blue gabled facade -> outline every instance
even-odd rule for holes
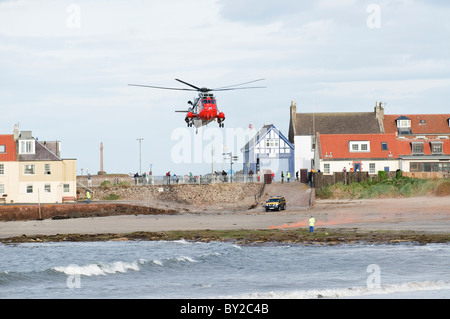
[[[244,158],[243,173],[248,175],[251,170],[256,176],[260,170],[262,175],[270,172],[274,173],[276,178],[278,179],[282,171],[285,175],[289,171],[293,179],[295,175],[294,158],[295,160],[294,145],[272,124],[270,125],[266,125],[258,131],[254,137],[241,149]]]

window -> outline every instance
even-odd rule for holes
[[[381,148],[383,151],[387,151],[388,150],[388,146],[387,142],[382,142],[381,144]]]
[[[267,139],[266,142],[266,147],[269,148],[278,148],[279,146],[279,140],[277,139]]]
[[[34,175],[35,173],[35,165],[33,164],[24,164],[23,168],[24,166],[23,173],[26,175]]]
[[[35,152],[35,147],[34,140],[22,140],[20,141],[19,154],[34,154]]]
[[[431,145],[431,153],[434,154],[442,154],[443,152],[443,143],[441,142],[432,142]]]
[[[428,163],[424,162],[411,162],[410,165],[410,172],[441,172],[450,171],[450,163],[436,162],[433,163],[429,162]]]
[[[424,147],[423,143],[412,143],[412,154],[415,155],[420,154],[424,154]]]
[[[0,145],[0,153],[6,153],[6,146],[4,145]]]
[[[70,192],[70,184],[63,184],[63,192],[66,193]]]
[[[33,185],[27,185],[26,192],[27,193],[29,193],[27,194],[33,193]]]
[[[376,172],[376,168],[375,163],[369,163],[369,174],[375,174]]]
[[[0,184],[0,194],[4,194],[5,192],[5,185],[4,184]]]
[[[44,167],[44,175],[50,175],[51,173],[50,168],[50,164],[45,164]]]
[[[401,128],[410,128],[411,126],[411,122],[408,118],[408,120],[399,120],[397,124],[398,127]]]
[[[331,164],[328,163],[324,164],[324,174],[330,174],[330,165]]]
[[[44,187],[44,192],[47,193],[51,193],[51,185],[49,184],[45,184]]]
[[[352,152],[370,152],[370,142],[368,141],[350,141],[349,144],[349,151]]]
[[[4,164],[0,164],[0,175],[4,175],[5,173],[5,168]]]

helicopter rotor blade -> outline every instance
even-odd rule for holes
[[[133,84],[128,84],[129,86],[133,86],[144,87],[160,89],[173,90],[193,91],[197,91],[198,90],[183,88],[173,88],[167,87],[151,86],[147,85]]]
[[[265,87],[243,87],[239,88],[225,88],[213,89],[210,91],[229,91],[233,90],[248,89],[254,89],[267,88]]]
[[[176,78],[175,80],[191,87],[196,89],[198,91],[202,91],[202,88],[197,87],[191,84]]]
[[[217,91],[215,90],[220,90],[228,88],[233,88],[231,87],[239,86],[252,83],[260,81],[265,80],[265,78],[261,78],[263,79],[259,79],[251,81],[238,84],[226,86],[212,89],[212,90]],[[259,87],[257,88],[261,88],[263,87]]]

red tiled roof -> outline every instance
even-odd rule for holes
[[[5,147],[5,151],[4,153],[0,152],[0,162],[11,161],[15,161],[17,160],[16,143],[14,140],[14,135],[0,135],[0,145],[4,145]]]
[[[411,120],[411,128],[412,134],[418,135],[433,134],[450,134],[450,129],[448,119],[450,118],[450,114],[414,114],[410,115],[406,114],[405,116]],[[397,126],[396,119],[403,115],[384,115],[383,123],[385,131],[385,133],[393,133],[397,132]],[[421,121],[426,121],[422,124]]]
[[[431,155],[431,147],[430,142],[437,141],[443,143],[443,154],[448,155],[450,154],[450,139],[437,139],[437,138],[422,140],[424,139],[405,139],[397,138],[396,134],[339,134],[319,135],[319,154],[321,159],[352,158],[398,158],[402,155],[412,155],[411,143],[414,142],[424,143],[424,155]],[[349,141],[370,141],[370,151],[366,152],[350,152],[349,147]],[[382,143],[387,143],[387,150],[382,150]]]

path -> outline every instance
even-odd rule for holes
[[[297,182],[292,182],[288,183],[278,183],[266,184],[264,192],[264,196],[261,198],[264,200],[271,196],[284,196],[286,200],[287,210],[294,210],[305,209],[309,208],[310,204],[311,190],[306,184]]]

